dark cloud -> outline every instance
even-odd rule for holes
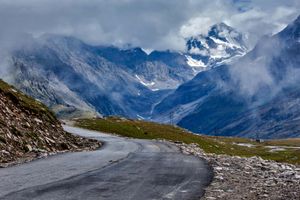
[[[108,44],[123,45],[128,43],[146,48],[155,49],[184,49],[184,37],[204,32],[214,23],[224,21],[242,31],[247,32],[250,37],[250,41],[253,43],[260,37],[265,34],[270,34],[278,31],[297,16],[300,6],[299,0],[234,0],[230,1],[218,0],[174,0],[170,1],[158,0],[91,0],[87,1],[77,0],[0,0],[0,27],[1,25],[0,37],[19,35],[19,33],[30,33],[34,35],[40,35],[44,33],[55,33],[75,36],[94,44]]]

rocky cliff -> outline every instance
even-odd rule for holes
[[[52,113],[41,103],[23,94],[4,82],[0,80],[0,164],[4,167],[7,163],[18,162],[22,162],[51,153],[55,153],[65,151],[73,151],[83,149],[97,148],[100,144],[94,141],[76,137],[64,131],[60,123]]]

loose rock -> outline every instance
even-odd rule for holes
[[[181,149],[183,153],[190,154],[206,159],[211,164],[214,169],[214,178],[211,184],[206,189],[206,194],[200,199],[207,200],[217,199],[226,200],[237,200],[241,199],[254,200],[258,199],[261,200],[300,200],[300,170],[297,166],[289,164],[277,163],[273,161],[264,160],[259,157],[244,158],[236,156],[209,154],[205,153],[197,144],[175,144]]]

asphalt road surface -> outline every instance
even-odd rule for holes
[[[77,199],[88,200],[150,200],[158,199],[187,200],[198,200],[203,194],[205,186],[210,182],[212,175],[211,169],[206,162],[196,157],[181,154],[178,148],[169,143],[146,140],[128,139],[107,134],[66,126],[65,130],[74,134],[96,139],[105,142],[104,146],[100,150],[89,152],[85,152],[67,153],[54,156],[13,167],[0,169],[0,199],[15,200],[23,199],[38,200],[73,200]]]

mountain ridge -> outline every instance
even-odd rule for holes
[[[176,112],[174,117],[178,125],[195,132],[205,133],[211,135],[217,135],[251,137],[273,138],[296,137],[300,135],[297,129],[297,120],[298,112],[296,107],[298,96],[298,68],[300,61],[299,54],[300,50],[299,41],[299,19],[288,26],[281,32],[271,37],[266,38],[251,51],[234,64],[230,65],[224,65],[208,71],[199,73],[194,79],[180,86],[177,90],[167,97],[154,109],[154,113],[164,113],[165,118],[158,117],[154,120],[163,120],[168,121],[168,115],[173,112],[183,109],[188,110],[183,117],[176,119]],[[197,102],[192,107],[188,105]]]
[[[84,116],[88,117],[114,115],[119,115],[134,118],[143,118],[147,119],[151,116],[153,106],[157,104],[169,93],[183,83],[191,79],[199,72],[209,69],[204,60],[196,58],[192,54],[167,50],[165,51],[153,51],[148,54],[138,47],[119,48],[112,46],[95,46],[87,44],[80,40],[73,37],[47,34],[40,37],[28,39],[21,47],[13,51],[10,65],[11,65],[9,77],[3,77],[7,81],[31,96],[41,101],[47,105],[61,117],[77,117]]]

